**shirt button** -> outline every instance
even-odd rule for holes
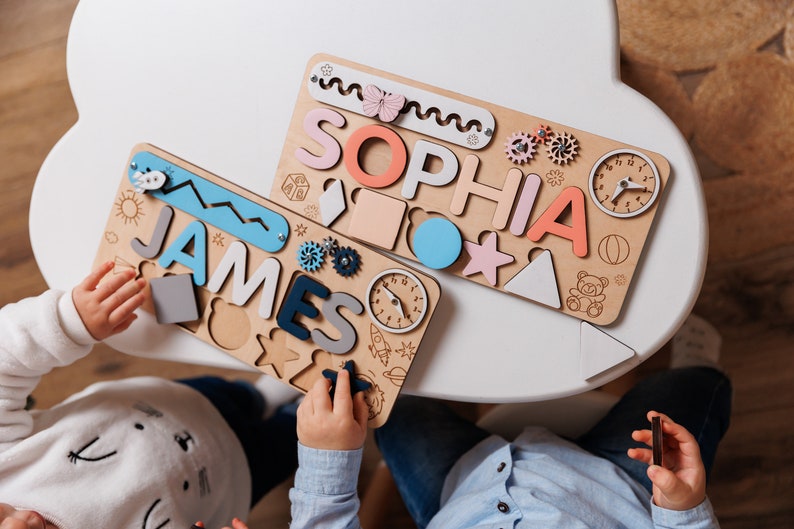
[[[504,462],[502,462],[498,465],[497,472],[502,472],[506,466],[506,463]]]
[[[497,506],[497,508],[500,512],[504,513],[508,513],[510,510],[509,505],[504,502],[499,502]]]

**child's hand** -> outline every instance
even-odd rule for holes
[[[131,269],[115,274],[98,287],[100,282],[114,266],[112,262],[106,262],[98,267],[78,285],[72,291],[72,298],[77,311],[90,334],[97,340],[101,341],[128,328],[137,317],[134,311],[144,303],[145,296],[142,290],[146,283],[143,278],[132,281],[135,276],[135,271]]]
[[[653,484],[653,498],[656,505],[663,508],[674,510],[687,510],[695,507],[705,500],[706,475],[699,448],[694,436],[683,427],[675,423],[667,416],[651,410],[647,415],[649,423],[655,415],[661,417],[664,437],[663,456],[663,466],[652,465],[652,450],[642,448],[633,448],[628,450],[628,457],[650,464],[646,473]],[[632,439],[652,446],[652,430],[637,430],[632,433]]]
[[[330,381],[324,378],[318,380],[307,394],[297,411],[297,432],[299,440],[303,445],[311,448],[329,450],[355,450],[363,446],[367,433],[368,408],[364,400],[363,392],[357,392],[353,398],[350,393],[350,374],[346,369],[340,369],[337,376],[335,395],[333,403],[329,394]]]

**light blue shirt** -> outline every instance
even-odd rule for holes
[[[648,492],[612,462],[589,453],[542,428],[527,428],[512,444],[497,436],[488,437],[462,457],[453,467],[446,479],[441,498],[441,508],[427,529],[519,529],[545,527],[558,529],[599,528],[625,528],[629,529],[672,528],[702,529],[719,527],[709,500],[688,511],[672,511],[655,506]],[[357,517],[359,502],[356,490],[362,450],[343,452],[310,449],[299,444],[299,466],[290,495],[292,503],[292,529],[314,528],[343,529],[360,527]]]

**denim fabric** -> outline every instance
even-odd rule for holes
[[[270,418],[263,420],[265,401],[260,392],[251,384],[245,381],[228,381],[217,377],[207,376],[189,379],[177,380],[204,395],[218,410],[235,433],[243,447],[248,462],[252,485],[251,506],[255,505],[266,493],[289,477],[297,467],[297,441],[295,407],[283,406]],[[231,473],[237,469],[229,469]]]
[[[456,461],[473,447],[491,435],[491,434],[456,414],[451,408],[439,401],[416,397],[401,397],[395,405],[386,424],[375,431],[375,437],[384,459],[402,496],[408,510],[420,529],[425,527],[439,510],[441,494],[445,478]]]

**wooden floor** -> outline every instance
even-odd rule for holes
[[[794,16],[789,2],[757,2],[757,6],[788,5],[788,34],[783,18],[769,30],[770,20],[758,19],[768,33],[742,57],[726,47],[735,45],[737,38],[713,40],[724,44],[727,52],[708,65],[690,69],[675,64],[688,58],[674,55],[666,65],[652,59],[643,65],[643,48],[637,44],[635,22],[638,2],[619,1],[625,59],[623,80],[662,106],[690,140],[702,172],[709,211],[711,238],[708,271],[695,311],[711,320],[724,335],[722,363],[734,382],[735,396],[731,429],[720,448],[709,491],[724,529],[758,529],[794,527],[794,367],[794,155],[794,64]],[[66,34],[77,0],[0,0],[0,205],[0,305],[40,293],[46,286],[37,268],[28,239],[28,205],[37,170],[50,149],[77,119],[65,72]],[[101,346],[89,358],[46,376],[35,395],[39,406],[49,406],[93,381],[147,373],[173,377],[207,372],[206,368],[134,359]],[[288,527],[287,483],[259,504],[251,519],[251,529]],[[386,507],[389,514],[381,527],[408,528],[413,526],[395,498]],[[378,457],[370,446],[361,482],[367,483]],[[690,7],[709,4],[706,0],[689,0]],[[662,362],[659,354],[644,365]],[[677,51],[672,45],[665,56]]]

